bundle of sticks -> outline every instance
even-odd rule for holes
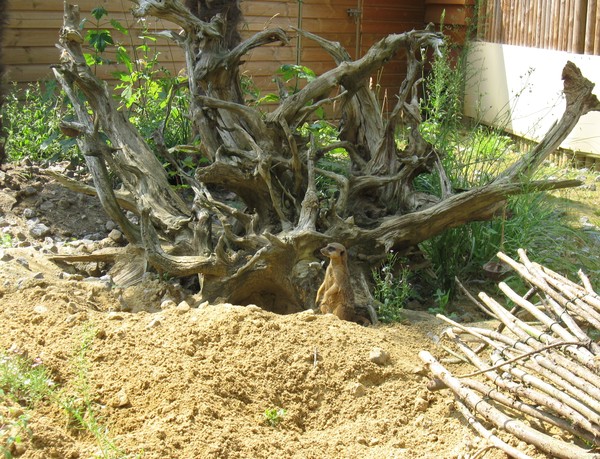
[[[518,251],[520,263],[502,253],[498,254],[499,259],[514,269],[531,288],[526,294],[520,295],[502,281],[498,286],[515,306],[510,311],[485,293],[479,293],[478,306],[500,322],[496,329],[462,325],[442,315],[437,316],[451,325],[443,333],[444,350],[452,354],[452,359],[437,360],[430,352],[422,351],[419,355],[433,377],[428,387],[433,391],[448,387],[454,394],[458,409],[472,427],[492,445],[503,450],[510,457],[525,459],[531,457],[521,449],[500,438],[494,432],[502,430],[554,458],[581,459],[600,458],[600,346],[597,341],[600,336],[600,298],[583,272],[579,271],[580,285],[528,259],[523,249]],[[443,365],[458,359],[471,363],[477,370],[467,374],[455,375]]]

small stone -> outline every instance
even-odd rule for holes
[[[43,223],[41,223],[34,225],[29,231],[30,235],[38,239],[43,239],[51,233],[51,229]]]
[[[429,405],[429,402],[425,399],[421,397],[417,397],[414,403],[414,407],[417,412],[424,412],[428,409]]]
[[[108,220],[105,225],[105,229],[109,232],[115,229],[117,229],[118,225],[113,221],[112,220]]]
[[[370,351],[369,357],[370,361],[379,365],[386,365],[389,361],[390,358],[388,353],[380,348],[376,347]]]
[[[27,269],[29,269],[29,264],[28,260],[22,257],[20,257],[16,259],[17,264],[18,263]]]
[[[122,388],[115,396],[110,402],[110,405],[115,408],[121,408],[130,405],[130,400],[129,402],[128,396],[124,388]]]
[[[34,279],[44,279],[44,277],[43,273],[39,272],[37,272],[32,275],[33,280]]]
[[[117,229],[112,229],[108,235],[108,238],[117,243],[123,241],[123,233]]]
[[[351,395],[358,398],[363,396],[366,395],[366,389],[364,385],[358,382],[353,382],[348,385],[348,389]]]
[[[44,305],[40,304],[34,307],[33,310],[36,314],[44,315],[45,314],[48,312],[48,308]]]
[[[157,317],[153,318],[153,320],[152,318],[146,327],[147,329],[154,328],[160,325],[161,325],[161,319]]]
[[[249,304],[251,305],[247,305],[246,308],[247,310],[255,312],[261,312],[264,310],[258,306],[254,304]]]
[[[190,311],[191,307],[190,306],[186,301],[181,301],[176,307],[176,312],[180,314],[184,314]]]
[[[123,320],[124,316],[120,313],[115,311],[110,311],[107,316],[108,320]]]
[[[35,218],[37,215],[36,211],[33,209],[29,208],[25,208],[22,214],[24,218],[29,219]]]
[[[13,257],[9,254],[4,251],[5,250],[0,249],[0,261],[5,262],[7,262],[13,260]]]
[[[44,212],[48,212],[54,209],[55,207],[54,203],[51,201],[44,201],[38,206],[40,210],[41,210]]]
[[[297,314],[297,317],[301,320],[307,322],[315,321],[317,319],[317,315],[316,315],[314,310],[312,309],[308,309]]]
[[[35,187],[31,186],[27,186],[27,187],[23,189],[22,193],[23,195],[28,197],[33,196],[38,193],[38,191]]]

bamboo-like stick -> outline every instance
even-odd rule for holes
[[[515,366],[509,366],[506,371],[514,377],[519,379],[526,385],[543,393],[576,411],[582,415],[585,420],[576,424],[592,432],[595,430],[600,438],[600,430],[592,424],[600,424],[600,416],[580,401],[574,398],[557,388],[534,375],[526,372]],[[505,362],[498,354],[492,354],[492,363],[495,365]]]
[[[518,449],[509,445],[483,426],[472,413],[466,405],[459,400],[455,403],[458,409],[469,424],[471,426],[484,438],[489,441],[492,445],[503,451],[508,455],[516,459],[533,459],[532,457],[524,453]]]
[[[476,367],[482,370],[486,368],[485,376],[496,385],[508,391],[518,397],[528,399],[538,405],[543,406],[556,413],[568,419],[574,424],[592,433],[600,438],[600,431],[596,431],[591,422],[575,409],[551,396],[513,381],[502,376],[497,371],[493,370],[463,342],[457,338],[454,341]]]
[[[560,354],[554,353],[549,357],[549,365],[561,366],[565,368],[582,380],[581,387],[584,388],[596,387],[599,379],[597,373],[593,372],[583,365],[579,365],[574,361]],[[477,333],[477,335],[501,342],[506,346],[516,349],[523,353],[530,352],[533,348],[522,342],[508,337],[491,330],[478,328],[467,328],[466,334],[470,331]],[[500,349],[499,345],[496,349]]]
[[[590,384],[586,384],[564,368],[556,365],[542,365],[547,361],[542,354],[536,352],[532,354],[530,359],[524,360],[523,356],[519,355],[513,359],[509,358],[508,363],[514,360],[527,369],[544,377],[557,387],[563,390],[572,397],[588,406],[597,413],[600,413],[600,399],[596,398],[598,387]],[[505,357],[510,357],[511,352],[507,349],[504,353]],[[596,391],[596,394],[591,393]]]
[[[467,388],[444,367],[427,351],[421,351],[418,355],[433,375],[443,381],[454,393],[469,409],[473,410],[497,426],[504,429],[518,438],[557,458],[564,459],[600,459],[600,454],[591,453],[575,445],[564,442],[538,431],[527,425],[508,416],[477,395],[474,391]]]
[[[590,443],[594,443],[597,439],[590,433],[576,426],[562,418],[546,412],[519,399],[505,394],[499,390],[479,381],[471,379],[460,380],[465,385],[500,404],[504,405],[514,410],[522,412],[540,421],[553,425],[570,433]]]
[[[551,330],[551,331],[559,336],[562,340],[569,341],[575,341],[576,337],[554,320],[548,316],[534,305],[520,296],[504,282],[500,282],[499,285],[500,290],[511,300],[527,311],[536,319]]]
[[[582,282],[585,288],[588,293],[595,294],[595,292],[589,279],[582,270],[578,270],[578,275]]]

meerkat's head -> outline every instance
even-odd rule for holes
[[[342,244],[336,243],[330,243],[325,247],[321,249],[321,253],[325,256],[332,258],[340,258],[344,259],[347,258],[347,253],[346,249]]]

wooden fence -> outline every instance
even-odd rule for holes
[[[550,49],[582,54],[600,55],[600,0],[482,0],[479,12],[479,37],[486,41],[498,43]]]
[[[439,22],[442,11],[446,10],[446,23],[463,27],[466,20],[464,3],[471,4],[473,0],[373,0],[250,0],[241,2],[244,18],[242,34],[245,38],[267,27],[282,27],[293,36],[290,46],[271,45],[255,49],[247,56],[243,71],[252,77],[255,84],[263,90],[275,90],[271,77],[282,63],[300,63],[320,74],[333,67],[333,61],[320,47],[310,40],[296,38],[292,28],[299,27],[342,44],[353,57],[360,56],[376,41],[391,33],[399,33],[422,27],[428,22]],[[7,79],[21,83],[53,78],[50,65],[58,62],[59,53],[55,46],[62,23],[62,0],[8,0],[9,18],[4,41]],[[128,13],[132,4],[129,0],[71,0],[80,6],[81,16],[93,21],[90,11],[97,6],[103,6],[109,13],[100,26],[111,30],[119,42],[138,44],[143,26]],[[405,73],[403,58],[400,52],[398,58],[390,61],[383,72],[374,76],[374,82],[391,94],[396,91]],[[175,74],[184,67],[184,57],[180,48],[161,39],[152,47],[161,54],[160,63]],[[149,30],[162,30],[177,27],[164,21],[150,20],[144,23]],[[109,19],[116,19],[133,31],[127,37],[112,29]],[[116,66],[99,66],[97,71],[100,76],[110,80]],[[114,51],[108,50],[106,57],[114,57]],[[88,22],[85,27],[91,27],[93,22]]]

